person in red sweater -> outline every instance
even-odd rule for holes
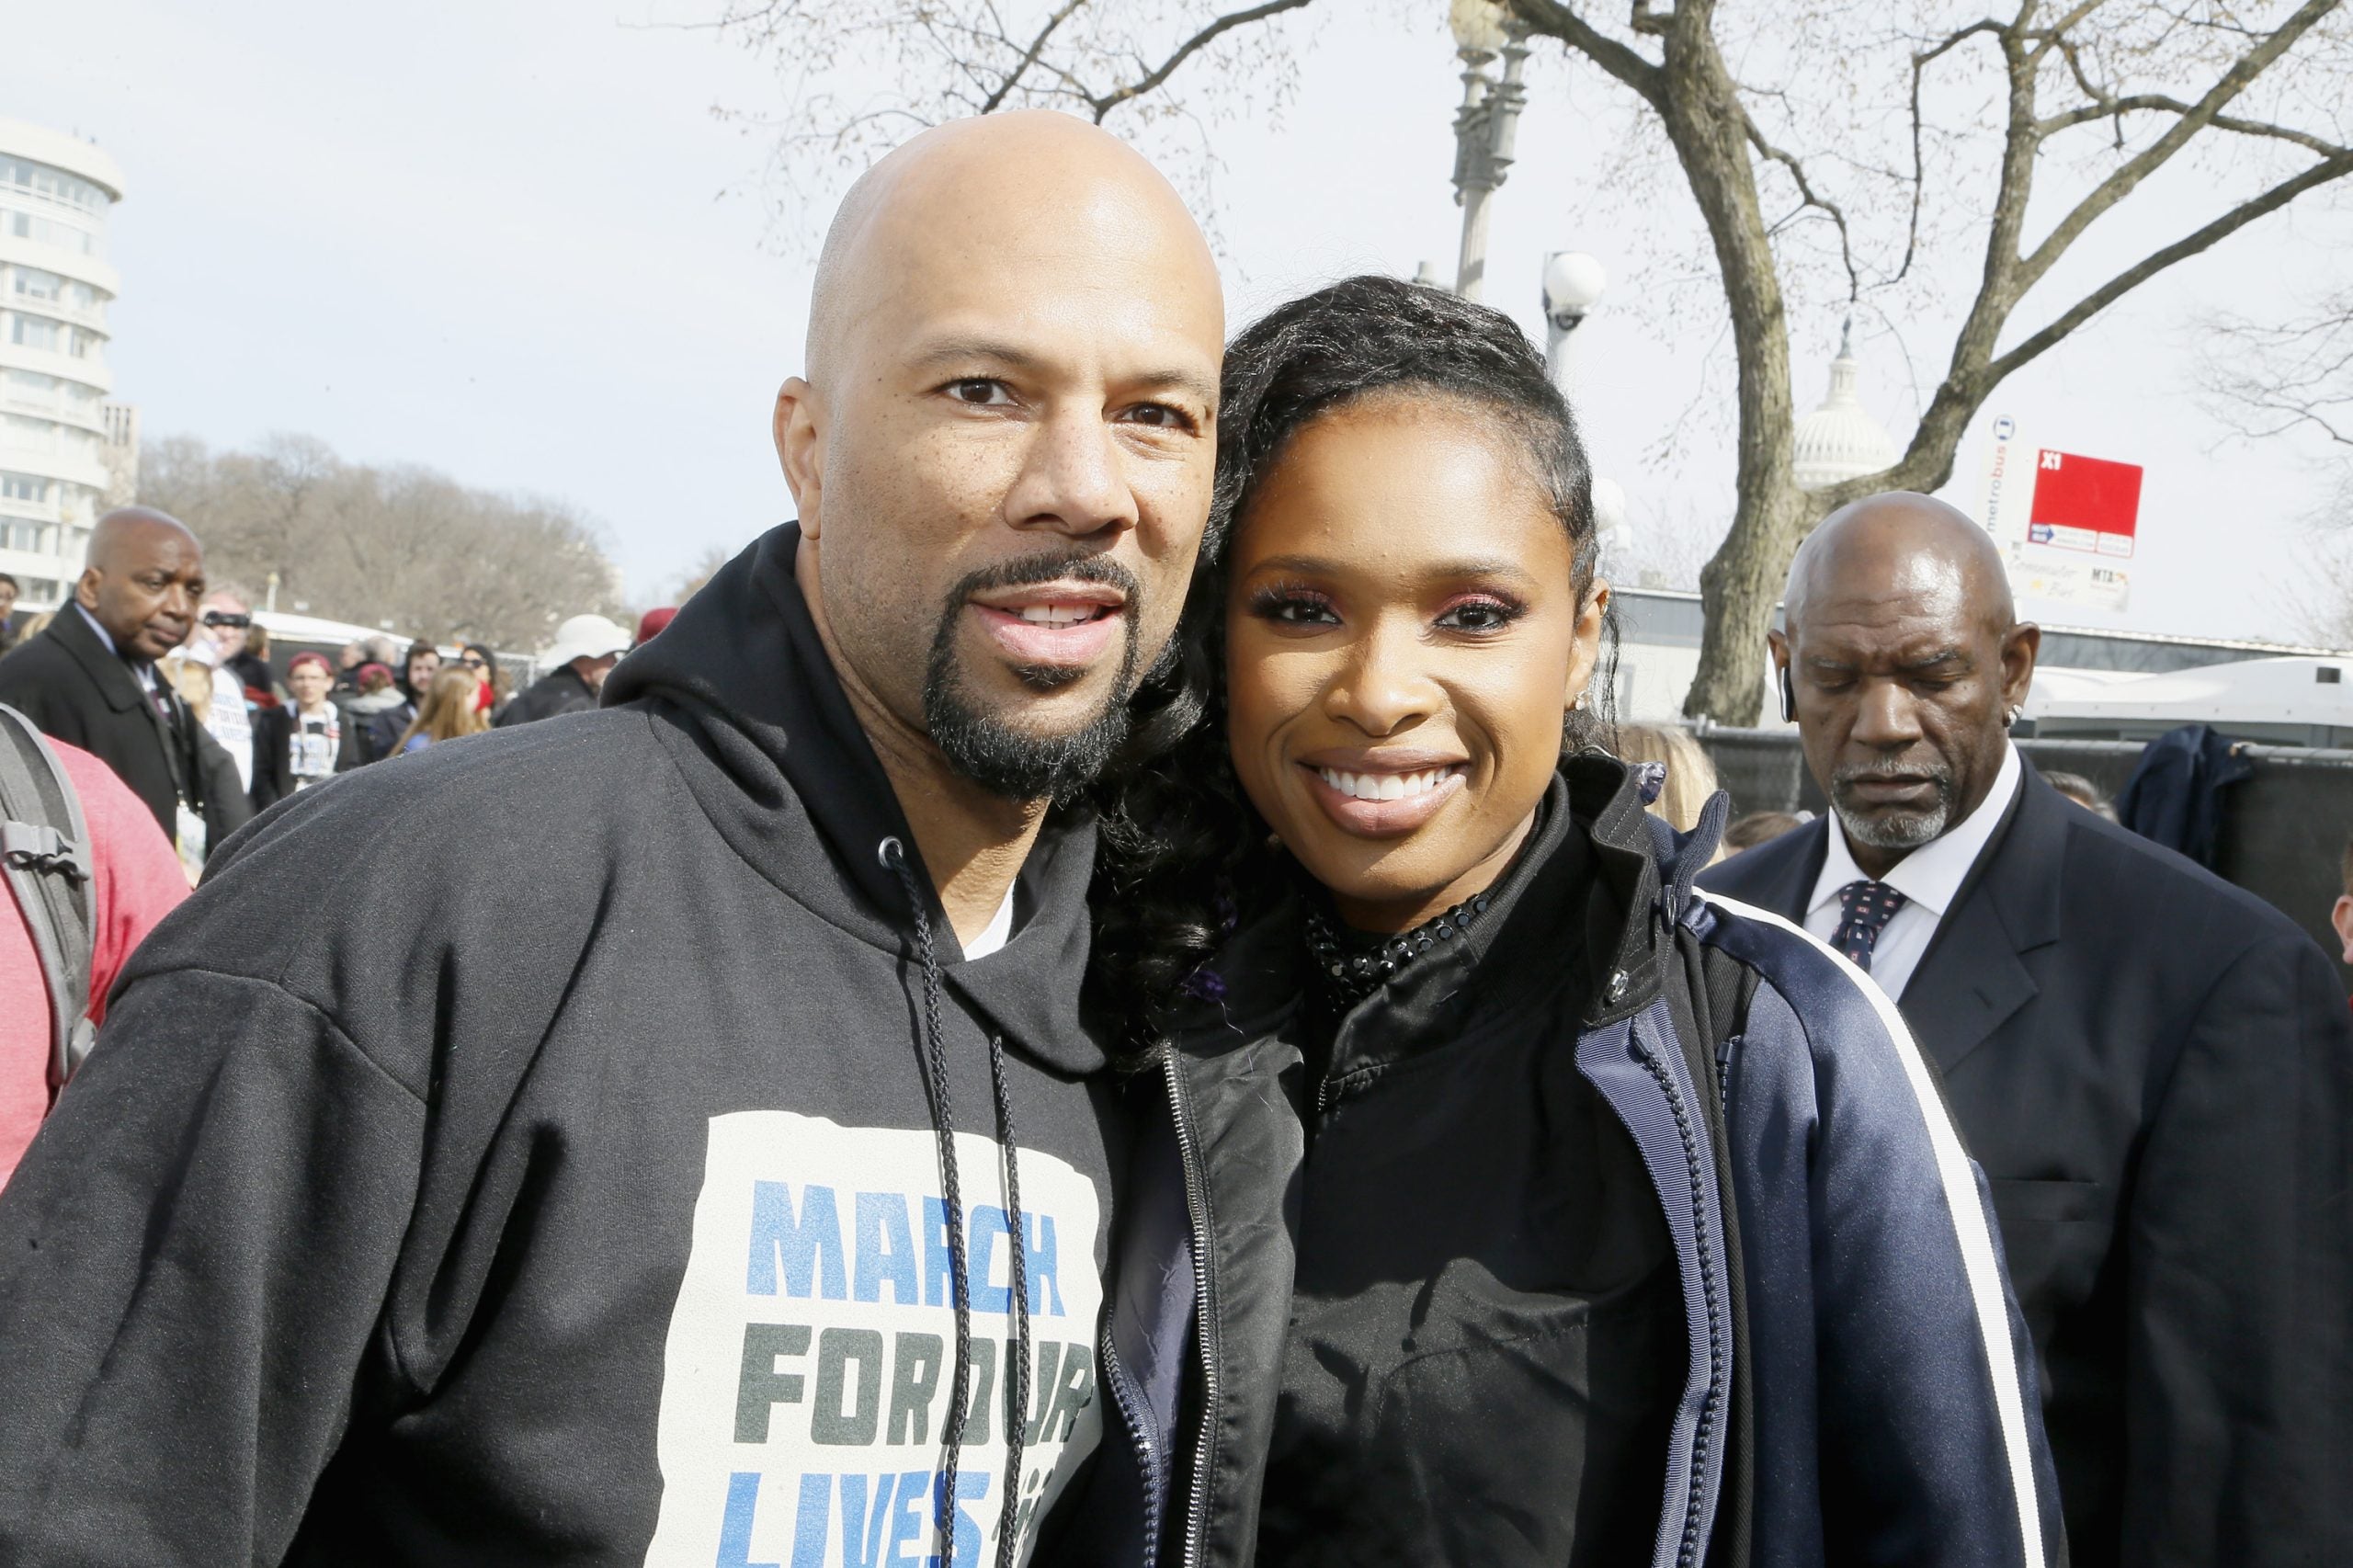
[[[56,752],[82,805],[89,834],[95,920],[88,1009],[92,1020],[102,1022],[108,991],[141,940],[190,891],[179,858],[149,810],[105,764],[87,752],[51,738],[47,743]],[[52,1104],[59,1086],[51,1081],[50,1004],[31,935],[14,899],[0,894],[0,1187],[5,1187]]]

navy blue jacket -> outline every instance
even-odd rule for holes
[[[2029,1341],[2011,1293],[1985,1188],[1941,1104],[1929,1068],[1893,1008],[1844,960],[1779,918],[1694,892],[1725,812],[1719,796],[1696,834],[1679,841],[1644,810],[1633,775],[1607,758],[1569,763],[1554,796],[1587,838],[1616,928],[1534,934],[1603,956],[1578,1017],[1544,1019],[1639,1149],[1676,1251],[1688,1362],[1667,1446],[1654,1564],[2040,1564],[2065,1561]],[[1097,1540],[1102,1560],[1225,1565],[1252,1562],[1290,1304],[1302,1123],[1276,1080],[1300,1061],[1296,942],[1267,945],[1255,960],[1243,938],[1219,965],[1225,995],[1172,1040],[1157,1066],[1165,1113],[1142,1131],[1100,1358],[1109,1395],[1098,1520],[1142,1519],[1143,1539]],[[1498,961],[1526,965],[1529,934],[1506,919],[1452,944],[1453,994],[1476,997]]]
[[[2028,763],[2017,798],[1943,916],[1902,995],[1900,1010],[1937,1069],[1953,1116],[1989,1180],[2018,1299],[2040,1356],[2041,1387],[2075,1562],[2089,1568],[2283,1568],[2353,1562],[2353,1516],[2343,1501],[2353,1469],[2353,1030],[2330,959],[2290,919],[2245,891],[2065,800]],[[1782,914],[1802,915],[1827,854],[1827,817],[1731,859],[1706,874],[1708,886]]]

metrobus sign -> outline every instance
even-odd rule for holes
[[[1994,420],[1979,518],[2002,549],[2015,593],[2027,597],[2117,610],[2129,608],[2131,562],[2137,545],[2137,515],[2144,472],[2140,465],[2085,456],[2023,439],[2014,420],[2006,415]]]

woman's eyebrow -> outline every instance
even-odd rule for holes
[[[1249,568],[1250,574],[1271,571],[1310,574],[1324,574],[1342,570],[1343,563],[1331,558],[1297,554],[1286,554],[1267,557],[1252,562]]]
[[[1523,583],[1534,583],[1535,577],[1519,562],[1506,557],[1480,557],[1461,559],[1436,563],[1426,574],[1431,578],[1449,581],[1483,578],[1509,578]]]
[[[1503,578],[1531,585],[1536,579],[1520,562],[1507,557],[1474,557],[1438,562],[1417,570],[1416,574],[1426,580],[1446,582]],[[1335,574],[1347,571],[1352,563],[1342,559],[1302,554],[1286,554],[1265,557],[1249,564],[1249,574],[1270,571],[1306,574]]]

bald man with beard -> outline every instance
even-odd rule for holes
[[[800,518],[756,540],[608,680],[602,709],[445,745],[286,801],[140,955],[86,1068],[0,1202],[0,1558],[13,1563],[1022,1563],[1053,1553],[1104,1429],[1094,1346],[1127,1131],[1101,1040],[1079,1012],[1094,830],[1063,803],[1107,767],[1150,753],[1188,704],[1162,664],[1208,515],[1223,312],[1216,267],[1165,180],[1122,143],[1075,119],[1023,113],[949,125],[916,137],[858,182],[828,236],[803,364],[775,403],[775,443]]]
[[[2326,956],[2284,915],[2192,863],[2064,800],[2012,745],[2007,730],[2028,694],[2040,633],[2018,620],[1998,551],[1967,516],[1927,496],[1893,493],[1859,502],[1826,519],[1797,553],[1771,654],[1811,771],[1832,806],[1823,818],[1702,874],[1704,887],[1802,924],[1870,973],[1938,1066],[1949,1103],[1989,1182],[2017,1293],[2039,1354],[2045,1419],[2076,1566],[2353,1563],[2353,1517],[2343,1498],[2353,1453],[2353,1034]]]

